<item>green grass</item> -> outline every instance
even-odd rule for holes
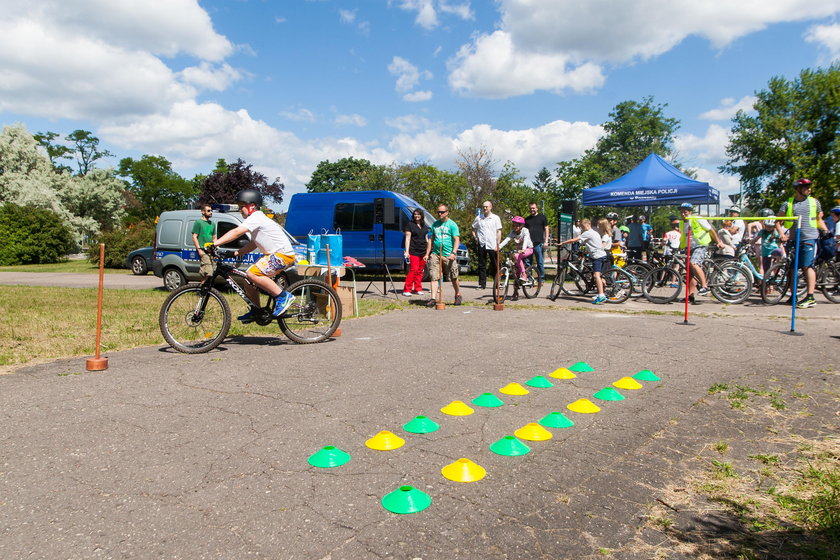
[[[0,286],[0,353],[0,368],[76,356],[91,356],[95,354],[95,333],[97,309],[97,289],[31,287],[27,286]],[[104,291],[101,345],[100,353],[144,346],[164,344],[158,325],[158,312],[168,293],[158,290],[108,290]],[[359,316],[369,316],[407,308],[409,304],[390,299],[367,298],[359,300]],[[234,320],[228,335],[281,336],[278,326],[243,325]],[[226,294],[234,317],[246,312],[244,301],[234,294]],[[352,320],[352,313],[346,311],[342,321]]]
[[[68,273],[98,273],[99,270],[98,265],[91,264],[87,259],[80,260],[70,260],[58,263],[9,266],[0,266],[0,271],[15,272],[32,272],[55,273],[65,272]],[[128,269],[105,268],[105,273],[132,274]]]

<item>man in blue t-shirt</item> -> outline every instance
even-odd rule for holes
[[[642,243],[645,260],[650,260],[650,245],[652,237],[652,226],[646,222],[646,215],[639,215],[638,220],[641,226],[642,234]]]

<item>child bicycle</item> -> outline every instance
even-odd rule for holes
[[[519,290],[521,289],[524,296],[528,299],[537,297],[542,287],[542,282],[539,281],[539,271],[538,264],[534,258],[530,265],[525,268],[526,280],[521,280],[516,278],[515,269],[515,264],[509,252],[503,264],[499,269],[498,280],[498,295],[495,281],[493,285],[493,302],[503,303],[505,300],[516,301],[519,297]],[[513,287],[513,293],[510,294],[511,287]]]
[[[168,344],[177,351],[190,354],[204,353],[213,349],[223,341],[230,329],[232,314],[225,296],[213,286],[216,279],[221,278],[257,313],[253,322],[264,327],[276,320],[281,331],[293,342],[303,344],[321,342],[331,337],[341,322],[342,308],[338,295],[327,283],[311,278],[305,278],[292,284],[285,289],[296,297],[291,306],[278,318],[272,316],[275,301],[274,297],[268,297],[266,306],[260,307],[250,300],[235,278],[252,285],[246,274],[230,264],[226,263],[216,247],[208,246],[206,250],[215,263],[214,273],[200,283],[187,284],[171,292],[162,305],[159,316],[160,329]],[[241,263],[241,257],[237,257],[236,264]],[[258,288],[261,293],[267,293]]]

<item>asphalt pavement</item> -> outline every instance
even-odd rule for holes
[[[647,312],[611,313],[622,306],[543,307],[541,302],[494,311],[472,287],[468,305],[437,311],[420,307],[342,322],[343,336],[318,345],[294,345],[266,326],[265,337],[232,338],[210,353],[192,356],[176,353],[164,345],[108,354],[109,370],[87,373],[81,357],[28,367],[0,377],[0,558],[423,558],[598,558],[637,539],[648,507],[660,497],[674,474],[662,461],[682,456],[680,431],[715,430],[701,404],[711,386],[746,374],[762,380],[784,375],[807,379],[835,366],[840,323],[821,304],[798,324],[802,337],[789,334],[789,319],[778,313],[736,315],[709,304],[686,325],[680,317]],[[576,425],[550,431],[551,440],[527,442],[532,452],[518,458],[496,455],[489,445],[553,411],[563,411]],[[520,396],[503,395],[498,389],[584,361],[595,371],[584,372]],[[430,495],[433,503],[420,513],[397,515],[382,508],[381,499],[406,484]],[[662,379],[642,382],[641,389],[621,391],[624,401],[598,401],[592,394],[646,368]],[[488,471],[484,479],[466,484],[442,477],[442,467],[467,457]],[[307,458],[326,445],[336,446],[352,456],[348,464],[327,469],[310,466]],[[376,452],[364,443],[384,429],[406,439],[400,449]],[[423,435],[406,433],[401,426],[419,414],[440,423],[439,431]],[[490,391],[506,403],[498,408],[477,408],[470,400]],[[448,416],[439,410],[456,399],[476,410],[469,416]],[[567,405],[585,397],[602,408],[595,414],[571,412]]]

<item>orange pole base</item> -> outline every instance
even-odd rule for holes
[[[339,337],[343,334],[342,333],[340,326],[338,329],[337,327],[332,336],[335,337]]]
[[[444,303],[440,302],[435,304],[435,309],[438,310],[444,310],[446,307]]]
[[[108,369],[108,359],[103,357],[98,358],[90,358],[86,360],[86,367],[87,371],[102,371]]]
[[[504,310],[504,304],[494,304],[493,306],[493,310],[497,311],[501,311]]]

